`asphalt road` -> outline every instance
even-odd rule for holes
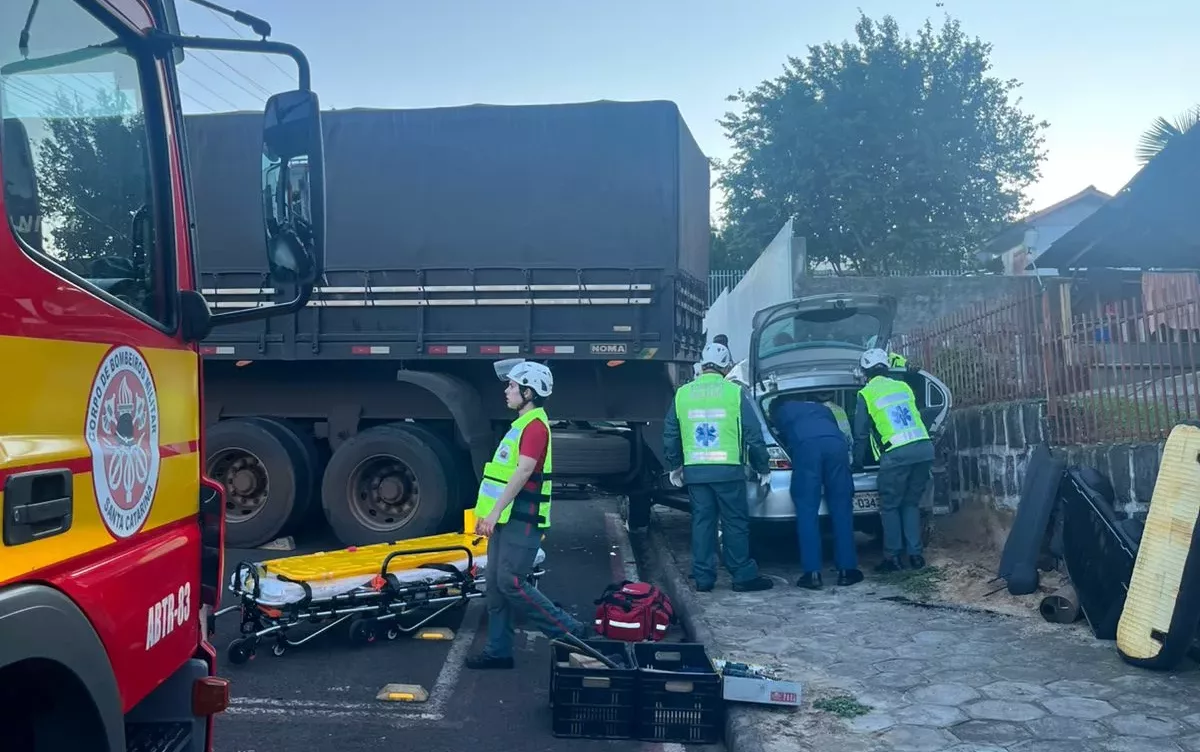
[[[456,630],[453,642],[426,642],[405,637],[358,648],[350,643],[342,626],[278,657],[271,654],[268,642],[249,663],[234,667],[224,657],[224,649],[237,634],[237,615],[222,616],[213,642],[221,652],[220,673],[233,681],[233,705],[216,721],[215,752],[340,752],[417,747],[423,752],[458,752],[462,750],[517,750],[535,752],[642,749],[681,752],[682,745],[560,739],[551,734],[548,643],[541,634],[517,632],[517,668],[511,671],[473,672],[461,668],[464,657],[482,646],[486,626],[482,599],[435,622]],[[554,525],[545,545],[547,573],[540,586],[547,595],[585,618],[590,618],[594,600],[608,584],[637,571],[613,499],[595,498],[584,501],[564,500],[555,503]],[[426,703],[385,703],[374,700],[379,688],[388,683],[419,684],[431,693]],[[227,568],[244,559],[259,560],[273,556],[260,551],[229,550]],[[298,554],[337,546],[330,539],[298,540]]]

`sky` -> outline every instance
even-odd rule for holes
[[[270,21],[274,39],[299,45],[311,61],[314,85],[324,108],[416,108],[473,104],[527,104],[611,100],[668,99],[676,103],[703,151],[710,157],[727,158],[731,150],[717,121],[731,107],[725,97],[779,75],[788,56],[804,55],[809,45],[852,38],[859,8],[873,18],[892,14],[906,33],[914,33],[927,17],[938,25],[946,12],[960,20],[966,33],[992,43],[994,74],[1021,81],[1022,108],[1049,124],[1041,179],[1027,191],[1032,210],[1046,207],[1091,185],[1112,194],[1139,169],[1133,155],[1138,137],[1158,115],[1172,118],[1200,102],[1194,41],[1200,24],[1200,4],[1190,0],[1087,0],[867,0],[817,3],[804,0],[606,0],[602,2],[535,0],[346,0],[338,13],[330,0],[221,0],[226,4]],[[190,53],[181,82],[187,107],[193,112],[261,108],[267,93],[295,87],[291,62],[280,57]],[[250,31],[186,0],[177,0],[183,33],[250,37]]]

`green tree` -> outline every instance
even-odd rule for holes
[[[1013,94],[1020,84],[990,75],[990,44],[966,36],[957,21],[947,18],[939,30],[927,21],[915,38],[903,37],[891,16],[876,22],[862,14],[856,26],[857,40],[810,47],[807,58],[790,57],[781,76],[729,97],[742,111],[729,113],[720,121],[734,147],[734,155],[719,167],[718,183],[724,188],[726,224],[719,230],[726,256],[754,259],[788,218],[794,218],[797,233],[807,236],[809,258],[864,273],[913,273],[964,266],[977,246],[1024,207],[1023,190],[1039,176],[1045,123],[1023,112]]]
[[[1200,105],[1188,110],[1172,121],[1160,116],[1154,120],[1150,127],[1140,138],[1135,153],[1138,163],[1144,165],[1160,153],[1168,144],[1200,123]]]
[[[59,90],[44,122],[47,136],[41,143],[37,155],[37,173],[40,201],[52,241],[45,250],[76,271],[87,275],[91,262],[99,258],[130,257],[132,242],[131,233],[134,212],[146,204],[148,194],[145,137],[141,114],[115,115],[110,113],[132,111],[124,94],[118,91],[97,91],[95,101],[85,101],[77,95],[69,96]]]
[[[744,246],[734,243],[730,244],[728,234],[723,234],[715,227],[711,230],[709,270],[745,270],[753,263],[753,257],[746,254]]]

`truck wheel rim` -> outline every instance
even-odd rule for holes
[[[222,483],[226,491],[225,516],[227,524],[237,524],[247,522],[261,513],[267,502],[269,493],[269,474],[263,462],[252,452],[239,448],[230,448],[220,452],[209,459],[207,475]]]
[[[376,455],[360,462],[350,474],[348,492],[351,511],[358,523],[376,532],[391,532],[402,528],[412,520],[420,504],[420,488],[418,480],[410,468],[394,456],[387,455]]]

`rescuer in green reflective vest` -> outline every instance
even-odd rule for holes
[[[718,517],[722,527],[722,558],[732,577],[734,590],[744,592],[770,589],[774,582],[759,575],[757,565],[749,554],[749,512],[744,458],[748,457],[750,466],[762,484],[769,481],[768,456],[760,422],[741,386],[725,378],[734,364],[726,346],[713,342],[704,348],[700,362],[701,374],[678,389],[664,424],[664,449],[671,482],[678,487],[687,486],[692,515],[692,567],[697,591],[712,591],[717,579],[716,558]]]
[[[888,377],[892,359],[886,351],[875,348],[863,353],[859,362],[867,382],[859,392],[854,418],[855,471],[863,469],[868,449],[878,463],[877,484],[880,501],[880,513],[885,559],[875,570],[879,572],[893,572],[904,568],[901,553],[907,553],[909,567],[915,570],[924,568],[919,502],[930,481],[935,449],[919,411],[913,391],[906,382]]]
[[[549,600],[527,580],[551,520],[553,459],[549,420],[542,404],[553,390],[553,376],[546,365],[517,359],[496,362],[495,372],[506,385],[505,396],[508,408],[518,413],[490,461],[485,465],[475,508],[476,534],[488,537],[485,593],[488,615],[487,643],[482,652],[467,658],[466,666],[471,669],[513,669],[513,616],[518,610],[529,624],[553,639],[569,634],[582,638],[589,636],[587,627]]]

